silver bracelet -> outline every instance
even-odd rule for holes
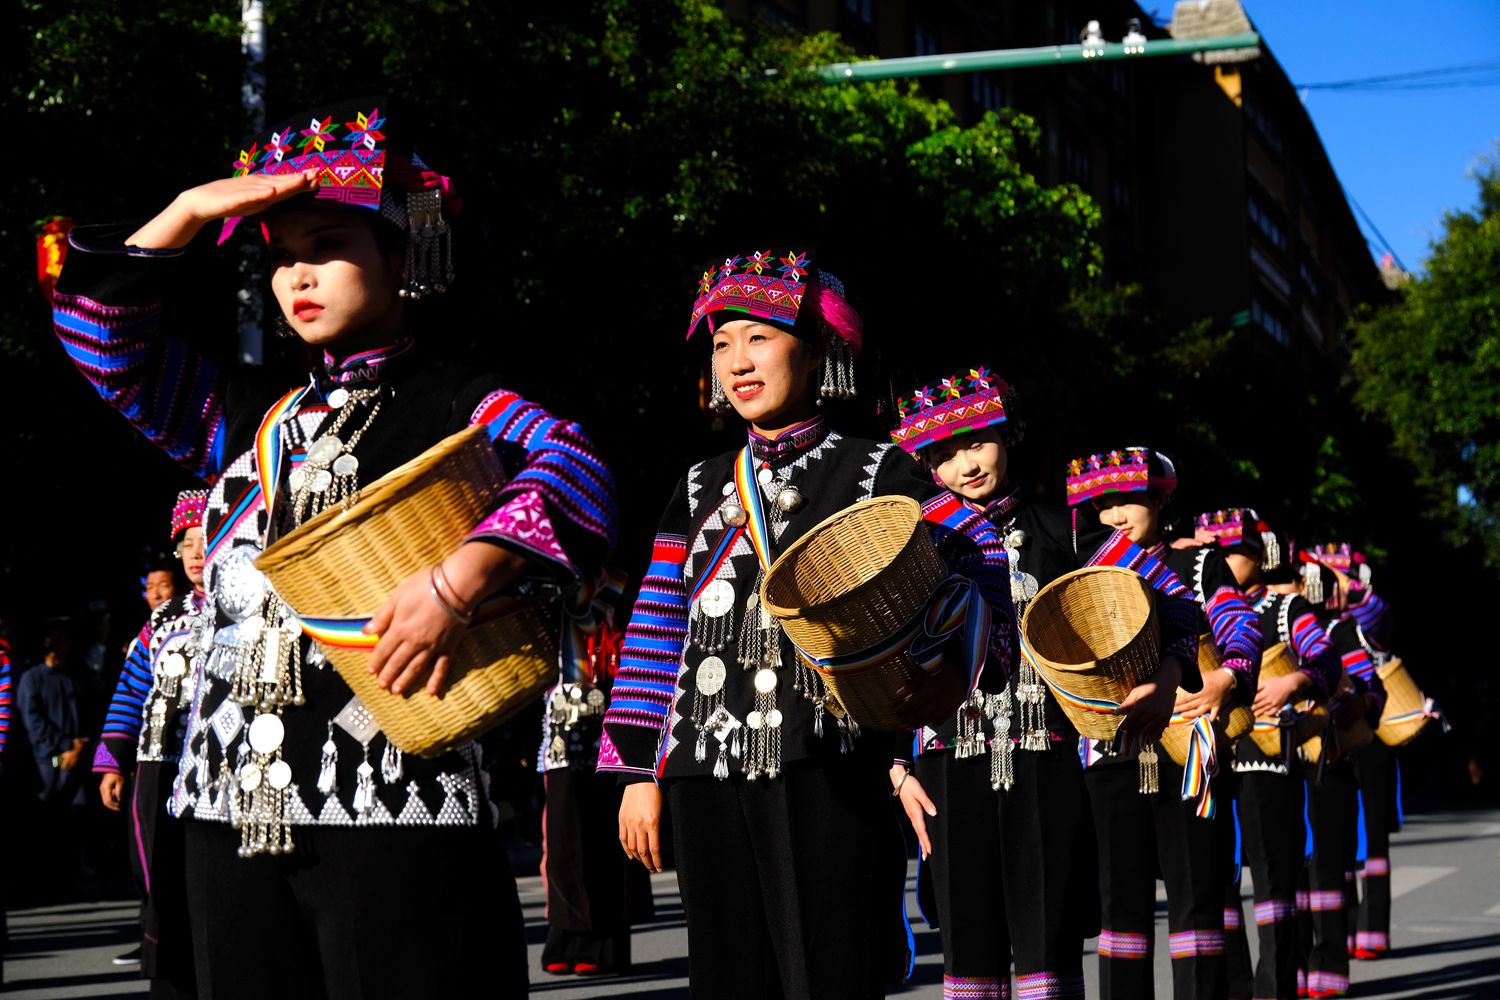
[[[473,613],[466,613],[459,610],[448,602],[441,590],[439,584],[447,582],[441,571],[441,564],[435,564],[429,575],[429,591],[433,598],[453,620],[467,627],[472,624],[474,617]]]
[[[900,792],[906,780],[911,777],[911,773],[909,770],[904,772],[902,776],[893,788],[892,797],[895,798],[899,798]]]

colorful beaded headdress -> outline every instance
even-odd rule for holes
[[[822,330],[844,342],[856,358],[862,349],[862,323],[857,313],[847,304],[842,283],[813,264],[808,249],[774,248],[725,257],[722,262],[707,267],[701,274],[686,336],[689,340],[708,316],[717,312],[734,313],[721,319],[753,318],[790,331],[810,316],[816,317]]]
[[[375,212],[409,236],[405,298],[443,292],[452,278],[450,232],[443,210],[455,215],[461,206],[449,179],[429,169],[420,158],[389,148],[383,98],[370,97],[347,100],[279,120],[277,125],[248,140],[231,165],[233,176],[297,174],[310,169],[318,170],[318,186],[310,197]],[[226,217],[219,240],[221,244],[231,236],[242,218]]]
[[[1197,515],[1194,523],[1198,533],[1213,536],[1213,544],[1225,548],[1243,545],[1261,551],[1261,568],[1268,570],[1278,569],[1281,564],[1281,546],[1275,533],[1254,509],[1235,507]]]
[[[1069,505],[1075,505],[1108,493],[1122,493],[1139,492],[1154,488],[1170,494],[1177,486],[1177,478],[1174,463],[1165,455],[1143,447],[1129,447],[1072,460],[1068,465],[1067,484],[1067,500]],[[1151,467],[1153,459],[1159,468],[1155,472]]]
[[[907,452],[913,454],[939,440],[1003,423],[1008,419],[1006,404],[1011,392],[1010,386],[983,366],[938,381],[936,385],[922,386],[897,402],[901,423],[892,431],[892,440]]]
[[[188,490],[179,493],[171,513],[171,538],[175,541],[188,529],[202,526],[208,494],[206,490]]]
[[[1304,558],[1309,561],[1315,561],[1335,571],[1348,575],[1353,571],[1355,555],[1350,544],[1346,542],[1328,543],[1311,546],[1304,550]]]

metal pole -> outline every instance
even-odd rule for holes
[[[241,239],[239,246],[238,268],[240,279],[238,299],[239,361],[249,364],[261,364],[264,360],[263,250],[253,239]],[[263,0],[242,0],[242,54],[244,60],[242,82],[242,107],[247,130],[253,136],[265,127],[264,95],[266,85],[265,68],[266,32]]]
[[[813,72],[829,83],[875,80],[1069,64],[1119,59],[1135,59],[1216,51],[1259,48],[1260,36],[1255,31],[1216,37],[1148,40],[1138,51],[1128,51],[1121,42],[1108,42],[1088,46],[1077,44],[960,53],[836,63],[813,68]]]

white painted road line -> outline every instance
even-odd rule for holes
[[[1391,894],[1393,900],[1458,871],[1457,867],[1398,865],[1392,867],[1391,878]]]

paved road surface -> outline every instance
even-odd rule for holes
[[[1393,844],[1394,954],[1376,963],[1354,963],[1351,996],[1408,1000],[1500,999],[1500,812],[1413,816]],[[85,997],[142,997],[147,993],[133,973],[110,966],[109,959],[130,944],[132,908],[116,903],[93,903],[9,913],[11,948],[5,960],[6,993],[18,1000]],[[670,1000],[687,997],[684,924],[673,875],[655,877],[658,921],[639,931],[635,939],[636,971],[628,977],[592,981],[533,973],[533,996],[550,1000],[580,1000],[624,996]],[[938,1000],[941,996],[941,951],[937,935],[919,924],[915,930],[919,957],[912,985],[897,995],[912,1000]],[[543,896],[538,879],[520,881],[534,969],[539,966]],[[1157,971],[1162,996],[1170,996],[1168,961],[1158,950]],[[1092,951],[1086,962],[1090,996],[1096,995]],[[1159,908],[1158,941],[1166,941],[1164,915]]]

